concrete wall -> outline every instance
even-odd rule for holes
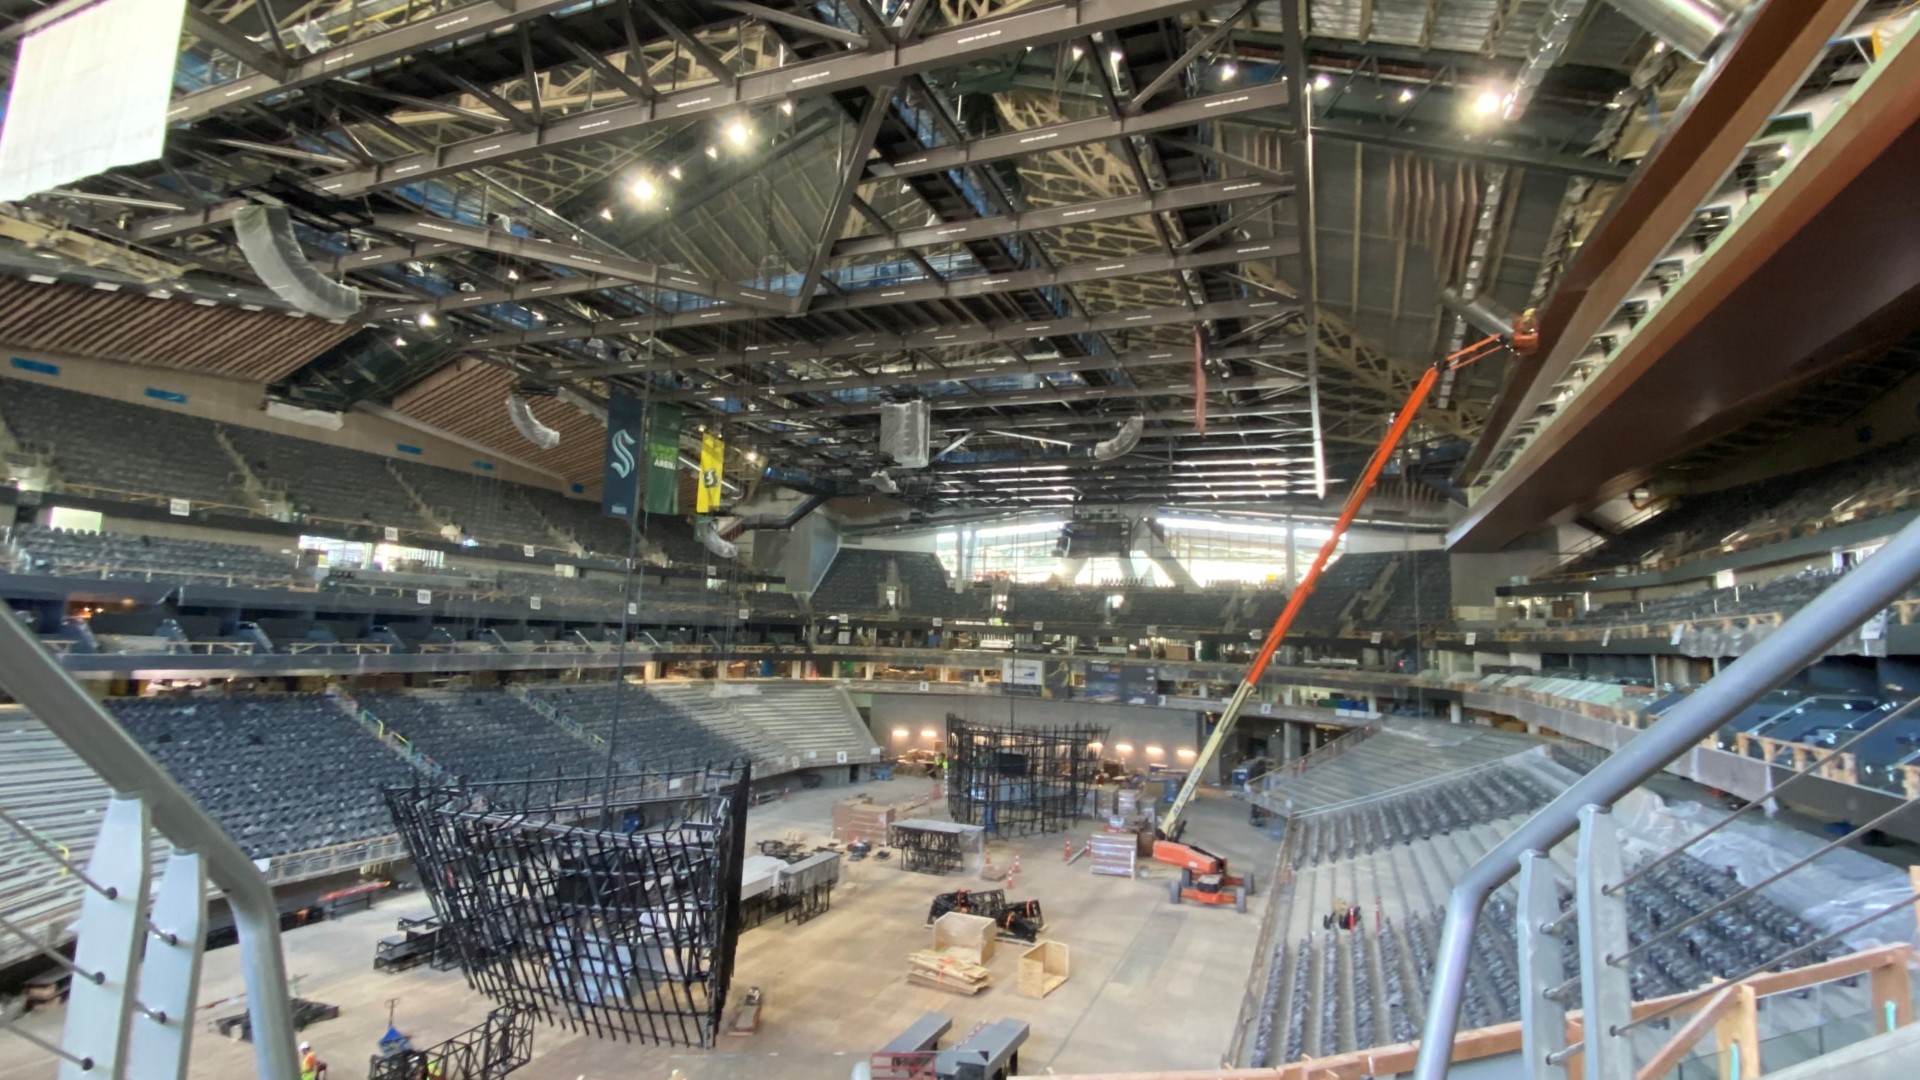
[[[192,415],[235,426],[247,427],[473,474],[572,493],[561,477],[495,451],[481,448],[389,412],[383,416],[364,409],[344,413],[342,427],[335,432],[266,415],[264,385],[241,380],[163,368],[57,355],[9,351],[7,355],[53,364],[60,369],[56,377],[0,365],[0,376]],[[167,403],[146,395],[149,388],[185,395],[184,403]],[[491,462],[496,468],[485,473],[473,467],[475,460]],[[397,450],[402,443],[423,450],[417,455]],[[508,422],[502,407],[501,424]]]

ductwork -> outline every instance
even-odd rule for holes
[[[1609,0],[1615,8],[1676,50],[1696,61],[1705,61],[1722,45],[1737,21],[1752,4],[1752,0]]]
[[[728,524],[723,534],[725,538],[734,538],[748,531],[782,531],[791,529],[803,519],[828,501],[827,495],[811,494],[785,515],[771,514],[736,519]]]
[[[304,312],[330,319],[347,319],[357,314],[360,308],[359,290],[326,277],[307,259],[293,231],[291,217],[285,208],[250,204],[236,211],[233,218],[237,242],[251,268],[277,297]]]
[[[1134,415],[1124,422],[1118,432],[1111,438],[1097,443],[1093,450],[1093,457],[1100,461],[1109,461],[1125,455],[1133,450],[1139,442],[1144,430],[1144,415]]]
[[[696,523],[695,530],[696,537],[707,551],[720,558],[731,560],[738,555],[737,545],[722,537],[715,525],[710,519],[702,519]]]
[[[1488,297],[1478,296],[1468,299],[1457,288],[1449,287],[1442,290],[1441,299],[1445,307],[1464,319],[1467,323],[1485,334],[1505,339],[1513,336],[1516,316]]]
[[[1558,61],[1589,0],[1550,0],[1530,43],[1527,57],[1506,100],[1503,115],[1508,122],[1521,118],[1550,70]]]
[[[529,404],[517,391],[509,394],[506,399],[506,406],[509,418],[515,429],[531,443],[543,450],[553,449],[559,445],[561,437],[558,431],[541,423],[534,414]]]

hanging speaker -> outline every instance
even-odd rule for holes
[[[359,290],[327,278],[306,259],[293,232],[291,217],[284,208],[251,204],[236,211],[234,218],[237,241],[252,269],[276,296],[302,311],[327,318],[342,319],[355,315],[361,306]]]
[[[708,518],[697,521],[695,529],[696,536],[708,552],[724,559],[734,559],[737,554],[737,545],[721,537],[713,521]]]
[[[510,420],[515,429],[530,442],[545,451],[558,447],[562,437],[558,431],[541,423],[534,414],[529,404],[517,391],[506,396],[506,406]]]
[[[1136,415],[1124,422],[1116,435],[1095,445],[1093,455],[1097,460],[1106,461],[1120,457],[1132,451],[1139,442],[1144,430],[1144,416]]]
[[[901,403],[885,403],[881,404],[880,447],[900,465],[909,468],[925,468],[929,462],[930,420],[930,405],[925,399]]]

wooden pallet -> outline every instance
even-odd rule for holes
[[[951,950],[921,950],[908,954],[908,982],[966,996],[976,995],[991,986],[992,978],[988,969]]]

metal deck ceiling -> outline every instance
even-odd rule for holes
[[[1310,0],[1300,27],[1280,0],[1208,7],[1193,0],[1083,0],[1073,5],[994,0],[670,0],[519,0],[517,4],[309,5],[278,21],[261,0],[215,0],[189,17],[168,157],[31,201],[17,216],[178,268],[195,285],[255,286],[227,232],[233,208],[255,199],[293,206],[312,257],[368,292],[364,324],[219,360],[180,355],[157,362],[220,364],[304,404],[342,409],[369,400],[580,481],[598,468],[596,422],[551,398],[535,399],[542,420],[564,432],[561,450],[538,452],[509,428],[498,400],[516,383],[572,383],[590,399],[620,387],[685,403],[774,464],[866,477],[885,464],[874,447],[877,402],[921,395],[936,401],[936,438],[965,443],[923,477],[901,476],[906,500],[941,506],[1018,499],[982,462],[1073,477],[1048,498],[1206,501],[1228,496],[1317,497],[1323,460],[1336,480],[1355,466],[1420,369],[1445,350],[1451,322],[1436,301],[1481,250],[1487,291],[1518,307],[1551,283],[1572,202],[1601,203],[1631,166],[1592,152],[1650,39],[1602,3],[1592,3],[1522,122],[1485,128],[1461,117],[1487,86],[1511,80],[1549,10],[1544,0]],[[1426,421],[1423,438],[1472,437],[1502,377],[1490,364]],[[1150,419],[1136,455],[1095,467],[1086,449],[1135,413]],[[1211,422],[1204,437],[1193,424],[1195,327],[1206,345]],[[382,227],[406,218],[485,230],[446,244]],[[97,322],[142,297],[79,292]],[[1490,235],[1473,234],[1494,172],[1503,177]],[[586,269],[597,259],[653,268],[638,279]],[[0,27],[41,5],[0,2]],[[1219,473],[1216,487],[1174,478]]]

